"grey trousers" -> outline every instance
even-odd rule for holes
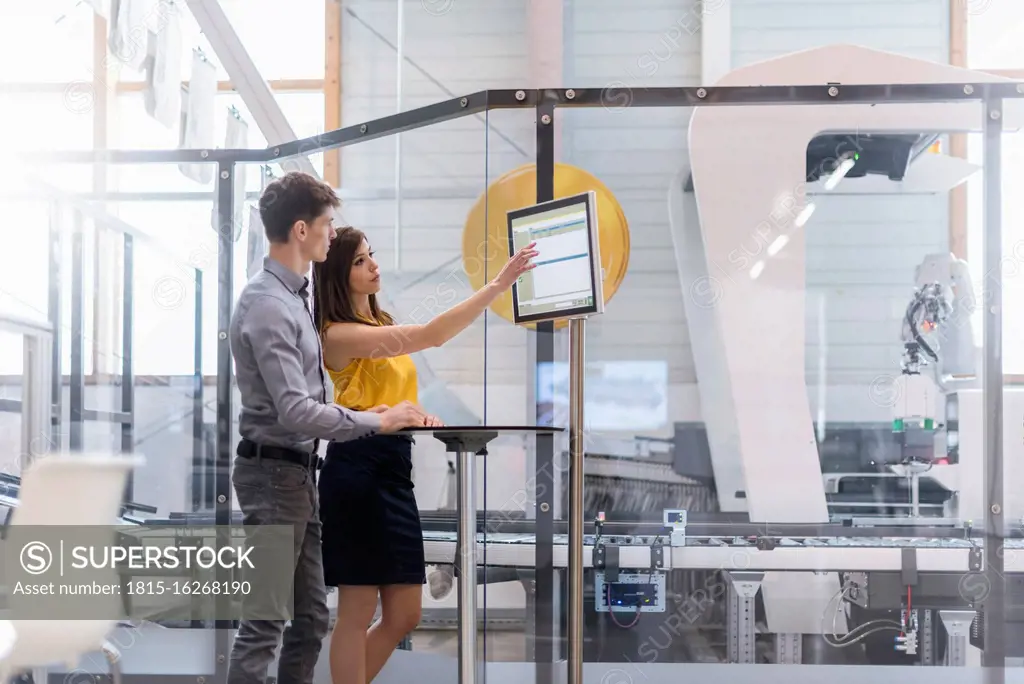
[[[264,684],[278,644],[281,648],[278,664],[278,684],[312,684],[314,671],[321,649],[322,642],[330,629],[323,572],[319,507],[314,471],[287,462],[262,458],[250,459],[237,457],[234,464],[232,480],[245,525],[293,525],[295,530],[294,549],[293,619],[287,624],[283,621],[252,620],[240,622],[230,656],[227,679],[228,684]]]

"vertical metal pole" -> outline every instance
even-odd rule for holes
[[[535,480],[536,514],[535,574],[536,583],[535,624],[536,683],[550,684],[554,681],[555,641],[555,620],[554,605],[555,573],[553,561],[554,511],[554,435],[546,434],[536,436]],[[546,95],[536,108],[536,202],[554,200],[554,95],[550,100]],[[554,363],[554,325],[550,322],[537,324],[535,335],[535,358],[537,366],[532,371],[536,383],[538,366]],[[534,407],[537,424],[542,425],[542,409],[539,403]],[[545,392],[537,391],[534,397],[543,396]]]
[[[920,475],[915,472],[911,472],[908,478],[910,481],[911,498],[910,517],[916,519],[920,519],[920,500],[919,489]]]
[[[213,502],[204,502],[205,483],[215,477],[214,470],[208,461],[203,430],[204,418],[203,398],[202,339],[202,310],[202,270],[196,267],[195,272],[194,329],[194,360],[192,420],[193,425],[192,484],[192,511],[209,510]]]
[[[122,317],[121,412],[127,415],[127,419],[121,423],[121,451],[126,454],[131,453],[134,447],[134,430],[135,422],[134,409],[133,338],[134,288],[134,246],[133,237],[126,233],[123,238]],[[124,496],[126,501],[132,501],[134,497],[134,469],[127,478]]]
[[[223,161],[218,163],[216,181],[218,241],[218,277],[217,416],[217,446],[215,468],[215,522],[218,527],[216,548],[227,546],[231,543],[225,527],[230,524],[232,500],[231,467],[233,413],[232,408],[232,360],[229,341],[229,332],[234,294],[233,288],[234,252],[234,198],[233,181],[235,162]],[[215,683],[222,684],[227,681],[227,664],[232,636],[229,632],[234,621],[219,619],[215,621],[216,638]],[[217,596],[217,614],[222,617],[228,610],[229,603],[225,594]],[[220,583],[228,579],[223,568],[218,564],[217,579]]]
[[[402,134],[399,132],[394,135],[395,143],[395,193],[394,264],[395,272],[401,272],[402,202]],[[396,41],[396,113],[401,113],[403,106],[403,90],[405,33],[404,8],[406,0],[397,0]]]
[[[568,684],[583,684],[583,529],[584,449],[584,386],[585,364],[585,319],[570,320],[569,397],[569,449],[570,455],[569,478],[569,547],[568,570]]]
[[[59,452],[62,440],[60,426],[62,418],[63,395],[62,340],[61,328],[62,314],[62,279],[61,264],[63,260],[63,241],[62,232],[63,206],[55,202],[51,206],[50,217],[48,318],[52,327],[51,370],[51,386],[52,414],[50,422],[50,451]]]
[[[23,367],[21,399],[21,466],[23,470],[34,460],[45,456],[51,451],[48,436],[51,427],[52,409],[50,393],[52,331],[47,330],[26,330],[23,339]]]
[[[988,594],[984,601],[984,629],[983,678],[986,683],[1003,682],[1006,655],[1005,642],[1004,569],[1003,548],[1003,401],[1002,324],[1003,312],[1001,263],[1002,259],[1001,190],[1002,99],[986,99],[984,123],[984,271],[987,275],[983,285],[984,325],[983,393],[986,419],[984,444],[985,448],[985,538],[984,561]]]
[[[934,649],[935,641],[934,618],[936,617],[933,610],[928,609],[919,612],[921,623],[920,648],[920,664],[923,666],[934,666]]]
[[[75,211],[74,216],[72,248],[71,317],[71,359],[69,405],[69,450],[80,451],[83,447],[84,399],[84,228],[84,219],[80,212]]]
[[[457,534],[459,553],[457,560],[459,570],[457,603],[458,617],[458,684],[474,684],[476,680],[477,613],[476,608],[476,513],[475,490],[475,454],[467,449],[465,444],[460,444],[457,454],[457,487],[458,511]]]
[[[826,435],[827,397],[827,371],[828,365],[827,358],[828,354],[827,323],[827,297],[826,293],[821,293],[818,299],[818,392],[817,401],[818,405],[817,414],[817,437],[819,444],[824,443]]]

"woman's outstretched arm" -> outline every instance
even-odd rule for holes
[[[327,355],[343,356],[347,358],[384,358],[410,354],[445,344],[464,330],[475,320],[503,293],[510,288],[523,273],[534,268],[532,260],[538,253],[534,248],[535,243],[531,243],[515,254],[505,265],[495,278],[467,299],[424,324],[411,324],[387,326],[373,326],[348,322],[331,325],[324,336]]]

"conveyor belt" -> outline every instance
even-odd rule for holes
[[[688,539],[685,546],[666,547],[664,569],[759,571],[900,571],[904,566],[904,549],[915,549],[917,570],[925,572],[967,573],[978,567],[981,549],[981,541],[971,540],[904,538],[833,538],[811,537],[777,539],[775,548],[768,550],[759,549],[756,540],[736,537],[705,537]],[[534,567],[535,539],[531,534],[498,534],[477,535],[478,557],[483,565],[501,567]],[[455,537],[453,533],[424,531],[424,542],[427,561],[431,563],[452,563],[455,555]],[[619,565],[623,568],[651,568],[651,547],[642,545],[619,546]],[[1016,551],[1004,555],[1005,572],[1024,572],[1024,541],[1014,539],[1005,546]],[[567,536],[559,535],[554,538],[553,562],[555,567],[566,567],[568,556]],[[583,557],[585,567],[591,567],[593,537],[585,537]]]
[[[968,537],[966,530],[949,528],[856,528],[839,525],[824,525],[833,533],[825,535],[794,534],[765,536],[764,531],[775,532],[771,527],[748,524],[719,524],[720,529],[738,527],[744,534],[719,534],[689,535],[684,546],[670,546],[659,525],[629,526],[633,530],[647,534],[604,533],[601,540],[620,545],[619,566],[625,568],[651,568],[651,544],[663,545],[665,552],[664,569],[783,571],[899,571],[905,566],[904,549],[914,549],[918,571],[926,572],[969,573],[979,571],[984,540],[976,536]],[[534,568],[536,536],[529,532],[479,532],[477,538],[479,563],[486,567]],[[424,543],[427,563],[453,564],[457,537],[453,531],[433,529],[425,518]],[[180,514],[164,519],[134,519],[126,516],[126,522],[137,524],[207,526],[215,524],[213,514]],[[1006,539],[1005,573],[1024,572],[1024,538]],[[554,535],[554,567],[566,567],[568,556],[568,535]],[[584,536],[584,565],[591,568],[594,535]],[[480,519],[480,529],[512,526]],[[235,511],[230,524],[241,525],[241,514]],[[532,526],[528,521],[517,521],[514,526],[524,528]],[[772,527],[805,528],[809,526],[786,525]],[[762,534],[745,534],[758,528]]]
[[[757,524],[734,520],[720,514],[704,517],[697,514],[687,528],[686,545],[668,546],[668,532],[658,523],[605,524],[601,540],[620,547],[619,566],[625,568],[651,568],[651,545],[664,546],[663,569],[787,571],[899,571],[905,566],[904,549],[914,549],[918,571],[964,573],[979,571],[983,542],[975,529],[912,526],[856,527],[840,524]],[[482,566],[497,568],[534,568],[536,541],[533,521],[514,516],[481,513],[478,517],[478,556]],[[433,564],[453,564],[456,550],[455,517],[451,512],[422,512],[426,561]],[[216,524],[213,513],[181,513],[162,518],[122,515],[122,523],[132,525],[208,527]],[[1024,572],[1024,535],[1014,529],[1005,543],[1004,570],[1008,573]],[[568,555],[567,534],[555,534],[554,539],[554,567],[566,567]],[[590,568],[594,543],[593,524],[587,524],[583,557],[585,566]],[[6,486],[0,493],[0,505],[17,506],[16,487]],[[242,514],[232,510],[230,525],[242,525]],[[556,532],[564,532],[564,522],[555,524]]]

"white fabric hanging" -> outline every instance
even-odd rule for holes
[[[258,205],[253,204],[250,208],[248,231],[247,270],[247,278],[250,279],[263,268],[263,260],[267,253],[268,245],[265,234],[265,229],[261,219]]]
[[[237,242],[240,238],[246,215],[246,175],[247,165],[243,163],[236,163],[233,167],[234,178],[232,179],[233,207],[233,213],[230,229],[233,241]],[[248,125],[238,114],[236,108],[232,107],[227,110],[227,120],[225,142],[225,149],[246,149],[248,145]],[[215,189],[211,218],[211,224],[215,232],[220,234],[219,222],[218,193]]]
[[[170,3],[163,7],[155,0],[110,0],[110,14],[108,40],[108,46],[112,60],[119,64],[141,72],[145,68],[151,34],[159,31],[166,22],[165,17],[159,13],[161,9],[167,12],[177,12],[176,6]]]
[[[218,83],[216,67],[206,58],[200,50],[193,50],[192,66],[188,89],[186,108],[179,143],[180,149],[211,149],[215,147],[215,112]],[[206,163],[181,163],[179,168],[183,175],[203,185],[209,185],[213,179],[216,168],[214,164]]]
[[[182,110],[181,79],[181,62],[182,36],[180,20],[172,0],[159,0],[158,11],[162,24],[156,34],[150,34],[144,95],[146,111],[153,118],[168,128],[172,128],[179,124]]]
[[[248,123],[241,118],[235,107],[228,108],[225,142],[224,149],[248,149]],[[234,205],[235,223],[240,226],[246,217],[246,197],[248,164],[239,163],[234,166]]]

